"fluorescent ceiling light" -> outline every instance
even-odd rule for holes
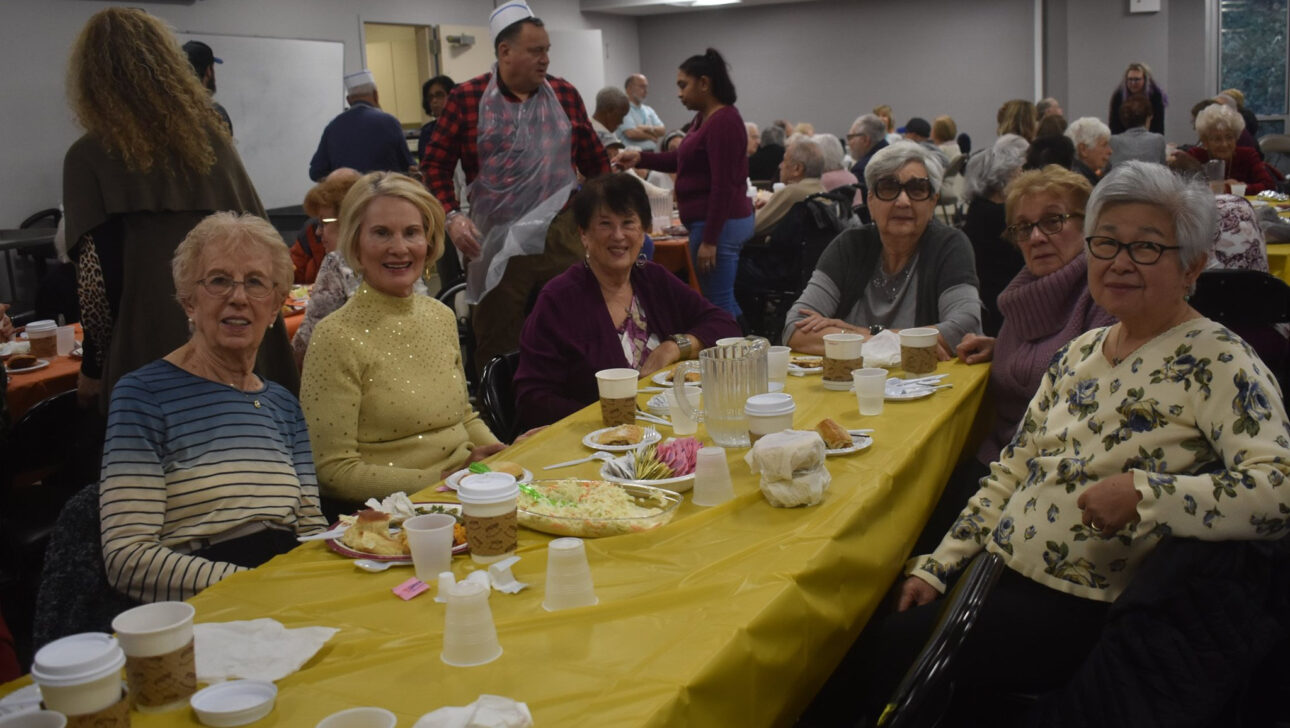
[[[707,7],[734,4],[739,4],[742,0],[680,0],[680,1],[669,3],[675,6],[686,7]]]

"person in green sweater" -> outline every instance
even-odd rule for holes
[[[316,326],[304,363],[300,398],[307,419],[321,492],[329,502],[340,501],[340,507],[402,491],[410,494],[434,484],[445,475],[504,448],[469,404],[454,312],[436,299],[412,294],[417,281],[431,269],[444,247],[444,212],[419,182],[398,173],[376,172],[357,180],[341,202],[339,252],[364,281],[351,299]]]
[[[1167,535],[1208,541],[1278,540],[1290,522],[1290,428],[1277,379],[1242,339],[1189,306],[1188,294],[1204,267],[1216,226],[1213,196],[1202,184],[1177,177],[1161,165],[1132,161],[1115,167],[1094,189],[1084,212],[1089,287],[1093,300],[1119,322],[1078,335],[1055,355],[1013,437],[936,549],[912,559],[898,593],[897,612],[869,627],[852,653],[877,673],[857,679],[878,701],[887,697],[928,636],[941,608],[937,601],[957,572],[982,550],[998,555],[1006,566],[950,668],[958,691],[1043,693],[1063,686],[1099,639],[1109,608],[1134,579],[1140,564]]]

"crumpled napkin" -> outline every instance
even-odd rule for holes
[[[773,433],[759,439],[744,457],[754,475],[760,473],[760,490],[771,506],[778,507],[791,507],[815,505],[822,501],[831,481],[831,475],[825,467],[825,446],[818,433],[811,431],[786,430],[778,433]]]
[[[458,707],[452,706],[441,708],[424,715],[414,724],[413,728],[527,728],[533,725],[533,720],[527,705],[502,696],[482,694],[470,705]]]
[[[898,334],[889,330],[885,330],[865,341],[862,346],[862,355],[865,367],[896,367],[900,366],[901,356],[900,339]]]
[[[197,678],[199,682],[211,683],[238,678],[276,681],[300,669],[339,629],[326,627],[308,627],[289,629],[270,617],[246,621],[203,623],[194,625],[194,644]]]

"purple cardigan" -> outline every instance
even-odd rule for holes
[[[681,221],[689,227],[696,222],[704,222],[703,243],[716,244],[727,220],[744,218],[752,214],[752,207],[747,195],[748,162],[747,151],[747,131],[738,110],[733,106],[726,106],[719,109],[706,119],[696,116],[679,149],[673,152],[642,152],[639,166],[647,169],[676,173],[675,189]]]
[[[514,381],[519,421],[524,428],[548,424],[599,400],[594,373],[604,368],[629,367],[595,276],[586,264],[579,262],[545,285],[524,325],[520,340],[520,361]],[[631,270],[632,288],[644,311],[648,330],[662,341],[673,334],[686,333],[697,337],[703,347],[712,346],[717,339],[742,334],[739,327],[728,313],[710,303],[665,268],[650,261]]]
[[[1087,284],[1087,263],[1084,255],[1079,255],[1060,269],[1044,277],[1036,277],[1023,267],[996,300],[1004,320],[995,343],[990,379],[991,395],[996,408],[995,427],[981,445],[976,458],[987,465],[997,460],[1002,448],[1010,442],[1054,355],[1066,343],[1085,331],[1114,323],[1115,319],[1092,300]]]

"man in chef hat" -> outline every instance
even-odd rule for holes
[[[475,305],[473,317],[477,367],[482,368],[493,356],[516,350],[529,295],[585,254],[567,203],[577,188],[579,171],[587,179],[609,172],[608,157],[589,120],[582,98],[570,82],[547,74],[550,40],[542,22],[523,0],[509,0],[491,12],[489,26],[497,60],[493,70],[454,87],[427,146],[422,168],[428,187],[446,209],[448,236],[467,260],[467,301]],[[453,170],[460,160],[468,183],[469,214],[463,213],[452,182]]]
[[[344,77],[348,108],[332,120],[325,129],[316,152],[311,161],[309,173],[311,179],[319,181],[337,168],[348,167],[363,173],[374,171],[408,172],[416,165],[408,149],[402,126],[394,116],[380,110],[378,93],[371,71],[363,70]]]

